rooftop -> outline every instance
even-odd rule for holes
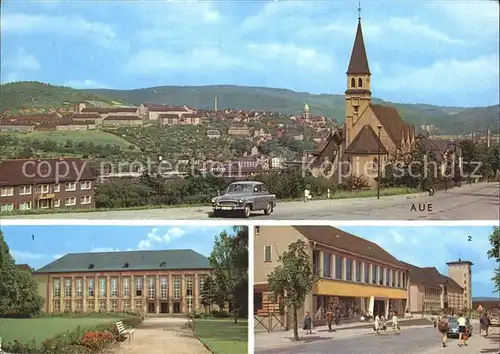
[[[181,250],[165,250],[143,251],[108,252],[90,253],[70,253],[35,271],[35,273],[60,273],[83,272],[115,271],[162,270],[201,269],[210,269],[208,258],[190,249],[185,249]]]

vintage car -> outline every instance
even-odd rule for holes
[[[265,215],[268,215],[272,213],[276,204],[276,197],[274,194],[270,194],[265,184],[257,181],[238,181],[230,184],[223,195],[213,198],[212,201],[213,212],[214,216],[220,216],[226,213],[241,213],[243,217],[248,218],[253,211],[264,211]]]
[[[454,316],[448,318],[448,329],[447,336],[451,338],[458,338],[459,335],[458,330],[458,317]],[[466,333],[468,337],[472,336],[473,331],[473,327],[471,323],[469,318],[467,318],[466,321]]]

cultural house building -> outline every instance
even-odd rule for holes
[[[106,252],[96,253],[70,253],[39,269],[33,273],[39,284],[39,294],[45,298],[44,312],[50,313],[67,312],[95,312],[130,311],[157,314],[187,314],[201,307],[201,290],[205,281],[211,274],[208,258],[192,250],[156,250],[150,251]]]

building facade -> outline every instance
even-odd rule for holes
[[[86,161],[75,158],[62,158],[60,159],[45,159],[41,160],[29,159],[6,160],[0,162],[0,212],[5,213],[17,210],[49,209],[66,208],[82,209],[95,207],[94,194],[95,184],[97,177],[95,172]]]
[[[308,246],[308,251],[319,279],[306,299],[303,307],[299,312],[299,318],[308,310],[314,317],[316,325],[324,322],[326,311],[333,303],[340,307],[342,318],[355,318],[365,313],[389,315],[392,310],[402,314],[406,307],[407,295],[408,273],[407,267],[386,251],[376,244],[333,227],[327,226],[260,226],[255,229],[254,254],[254,311],[261,316],[266,316],[273,312],[280,311],[288,324],[292,323],[291,314],[282,303],[271,303],[267,276],[279,265],[278,256],[287,249],[289,244],[298,240],[304,241]]]
[[[44,312],[50,313],[67,312],[124,312],[129,311],[156,314],[187,314],[201,307],[201,290],[205,281],[211,274],[208,258],[192,250],[162,250],[154,251],[107,252],[100,253],[68,254],[38,270],[34,274],[39,284],[39,294],[45,298]]]
[[[448,276],[461,286],[463,289],[463,304],[462,308],[467,309],[472,309],[472,269],[473,263],[469,261],[464,261],[459,258],[457,261],[449,262],[447,263],[448,267]]]
[[[439,314],[443,312],[454,312],[458,313],[463,307],[463,288],[457,282],[450,278],[439,273],[437,269],[433,267],[420,268],[410,264],[405,263],[409,269],[408,306],[408,310],[413,313],[426,313]]]

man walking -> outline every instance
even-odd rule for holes
[[[489,327],[491,326],[491,322],[489,316],[485,313],[483,313],[481,318],[480,321],[480,336],[482,331],[485,331],[485,337],[487,337],[489,333]]]
[[[334,317],[331,308],[329,308],[326,314],[327,323],[328,327],[328,331],[330,332],[332,331],[332,327],[333,317]]]
[[[458,323],[458,331],[459,335],[458,346],[460,347],[469,345],[466,343],[468,334],[466,332],[466,324],[467,322],[465,318],[462,313],[459,314]]]
[[[445,314],[440,319],[438,319],[438,323],[437,325],[438,329],[441,334],[442,338],[442,346],[446,348],[447,334],[449,327],[448,321]]]

